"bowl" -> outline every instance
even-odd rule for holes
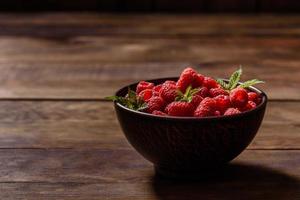
[[[114,105],[119,122],[124,133],[130,144],[146,159],[154,164],[155,169],[158,174],[169,177],[178,178],[201,177],[205,171],[220,168],[236,157],[248,146],[255,136],[260,126],[263,119],[267,102],[267,97],[264,92],[251,86],[249,89],[262,95],[262,102],[254,109],[234,115],[226,116],[198,118],[192,117],[184,117],[158,116],[129,109],[115,101]],[[116,96],[125,96],[129,87],[134,90],[138,84],[136,83],[124,87],[116,92]],[[176,81],[179,77],[166,78],[147,80],[156,84],[160,84],[167,80],[172,80]]]

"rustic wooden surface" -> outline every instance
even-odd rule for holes
[[[300,200],[300,188],[300,58],[300,16],[253,16],[137,15],[68,14],[39,13],[41,14],[0,14],[0,199],[149,199],[153,200],[178,199],[278,199]],[[255,77],[265,80],[267,84],[259,86],[266,91],[270,99],[265,118],[257,136],[248,149],[244,152],[225,170],[195,182],[166,180],[155,176],[151,164],[138,155],[127,142],[116,120],[112,104],[102,99],[125,84],[142,79],[177,75],[185,66],[193,64],[202,73],[217,77],[229,74],[242,63],[245,73],[245,79]]]

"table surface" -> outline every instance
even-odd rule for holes
[[[120,15],[88,13],[47,13],[21,14],[7,13],[0,16],[0,199],[68,199],[72,200],[85,199],[148,199],[152,200],[179,199],[271,199],[300,200],[300,195],[300,38],[300,16],[274,16],[270,15],[248,16],[226,15]],[[269,96],[270,100],[263,124],[253,142],[232,164],[224,175],[207,180],[193,182],[183,181],[172,181],[156,177],[151,164],[136,153],[126,140],[117,122],[112,103],[104,100],[104,96],[111,95],[117,88],[137,80],[177,75],[186,65],[194,65],[199,72],[216,77],[228,75],[240,65],[244,65],[244,79],[257,77],[267,82],[260,86]]]

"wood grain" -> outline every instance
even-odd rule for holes
[[[89,98],[96,99],[102,99],[106,96],[113,95],[119,88],[137,81],[145,79],[151,79],[160,77],[177,76],[186,66],[191,65],[195,67],[198,71],[204,74],[215,77],[229,77],[230,74],[237,69],[239,63],[244,63],[244,73],[243,80],[258,78],[267,82],[265,84],[257,85],[267,93],[270,99],[289,99],[300,100],[299,78],[300,72],[298,65],[300,62],[296,61],[291,61],[289,65],[285,65],[286,61],[276,61],[271,58],[264,60],[254,62],[250,61],[229,61],[224,55],[223,59],[228,61],[223,61],[219,53],[218,61],[213,61],[214,57],[203,55],[203,59],[199,58],[199,62],[161,63],[126,63],[126,61],[122,64],[107,64],[95,61],[89,61],[84,56],[82,61],[37,61],[18,61],[16,56],[14,61],[0,62],[0,68],[2,75],[0,78],[0,98],[4,99],[6,98],[49,99],[85,99]],[[293,71],[294,76],[290,76],[290,71]],[[43,62],[43,67],[39,64]],[[189,58],[182,58],[188,60]],[[282,71],[283,66],[285,70]]]
[[[0,35],[5,36],[17,36],[49,38],[59,38],[63,39],[78,36],[119,36],[133,38],[133,36],[141,36],[149,38],[162,37],[182,39],[182,37],[197,38],[206,36],[211,38],[228,37],[274,37],[279,38],[300,36],[299,27],[300,19],[298,15],[283,15],[279,16],[273,15],[201,15],[190,14],[188,15],[156,14],[119,14],[119,15],[95,13],[63,13],[15,14],[2,14],[0,16]]]
[[[300,119],[299,60],[300,40],[300,16],[253,16],[221,15],[217,16],[175,15],[133,15],[49,13],[35,14],[0,14],[0,188],[0,199],[16,200],[21,199],[131,199],[167,200],[172,199],[270,199],[279,200],[283,199],[296,200],[300,199]],[[216,77],[228,76],[241,63],[245,73],[244,80],[255,77],[267,81],[265,85],[259,86],[271,97],[263,124],[253,143],[227,168],[214,175],[208,173],[203,180],[194,182],[182,181],[169,181],[154,175],[152,165],[135,152],[127,142],[119,126],[114,113],[112,103],[103,101],[103,97],[113,94],[115,90],[134,81],[167,76],[176,76],[185,66],[193,64],[201,73]],[[116,0],[96,2],[99,7],[103,5],[110,7],[128,5],[132,2],[125,1],[120,4]],[[134,1],[139,8],[141,2]]]
[[[223,77],[227,76],[241,64],[245,70],[245,79],[254,77],[262,79],[268,83],[261,87],[266,90],[271,99],[300,99],[299,81],[300,71],[299,65],[300,61],[297,53],[300,49],[299,29],[300,19],[294,16],[277,17],[273,16],[252,17],[222,16],[222,22],[215,16],[203,16],[189,15],[178,18],[174,15],[123,15],[119,16],[111,15],[75,14],[46,14],[36,15],[30,14],[8,15],[2,14],[0,18],[0,69],[2,73],[0,80],[0,98],[37,98],[84,99],[88,98],[99,99],[112,94],[120,87],[137,80],[178,75],[183,68],[190,64],[195,65],[201,72],[212,76]],[[289,75],[292,70],[295,76]]]
[[[151,165],[131,150],[117,150],[113,151],[101,150],[0,150],[0,157],[2,161],[0,167],[1,197],[6,199],[29,198],[55,199],[59,197],[66,199],[169,199],[187,199],[187,194],[190,199],[202,198],[209,199],[229,199],[242,196],[246,199],[283,199],[298,200],[300,193],[300,176],[299,151],[246,151],[226,169],[214,174],[208,174],[199,182],[169,181],[155,176]]]
[[[83,148],[81,149],[91,148],[124,149],[131,149],[132,147],[127,142],[120,128],[115,116],[112,103],[108,102],[62,101],[0,101],[0,148]],[[258,134],[249,149],[300,149],[300,123],[298,115],[300,108],[299,102],[270,102],[267,111],[263,124]]]

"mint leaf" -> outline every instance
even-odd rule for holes
[[[237,85],[239,81],[242,74],[242,68],[240,67],[239,69],[232,74],[229,80],[228,87],[229,91],[230,90],[234,89]]]
[[[193,90],[191,85],[189,86],[188,86],[184,94],[179,90],[177,92],[178,95],[175,100],[178,101],[182,101],[191,102],[193,98],[194,95],[199,92],[200,89],[198,88],[194,88]]]
[[[146,109],[147,108],[147,104],[143,101],[144,100],[135,94],[137,93],[129,88],[128,87],[128,92],[126,96],[125,97],[117,96],[113,96],[105,97],[105,99],[117,102],[126,107],[133,110],[142,111]]]
[[[107,100],[114,101],[116,101],[120,98],[117,96],[109,96],[104,98]]]
[[[256,84],[262,83],[266,83],[263,81],[261,81],[257,79],[251,79],[253,80],[249,80],[245,82],[240,85],[239,86],[239,87],[246,88],[247,88]]]
[[[228,84],[222,80],[220,79],[215,80],[220,84],[223,89],[228,90],[229,88],[228,89]]]

